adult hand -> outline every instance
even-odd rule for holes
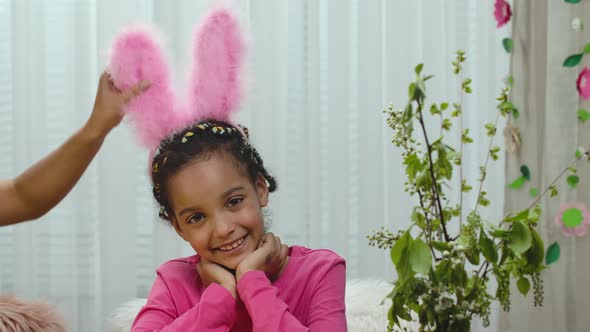
[[[109,74],[105,71],[101,76],[99,82],[93,110],[87,124],[88,129],[98,134],[103,136],[120,123],[124,115],[123,110],[124,105],[129,102],[132,98],[136,97],[149,88],[150,84],[148,81],[141,81],[125,91],[119,90],[114,84]]]
[[[256,250],[249,254],[238,266],[236,272],[236,279],[238,282],[247,271],[258,270],[265,272],[266,276],[272,281],[276,280],[280,275],[287,263],[288,259],[288,246],[282,244],[280,238],[271,233],[266,233],[261,240]]]

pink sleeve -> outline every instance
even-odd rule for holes
[[[159,274],[150,293],[147,303],[140,311],[134,321],[131,332],[155,332],[159,331],[164,332],[193,332],[200,331],[223,332],[229,331],[235,322],[236,318],[236,301],[225,288],[217,284],[212,284],[207,287],[203,293],[199,303],[179,316],[166,283]]]
[[[252,271],[245,273],[238,283],[238,291],[252,319],[254,331],[267,332],[284,332],[307,331],[313,332],[324,331],[331,331],[336,332],[347,331],[344,296],[345,292],[345,265],[343,261],[331,267],[318,284],[311,297],[307,327],[304,325],[288,311],[288,306],[277,295],[277,288],[273,286],[262,271]]]

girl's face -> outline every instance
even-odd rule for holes
[[[254,184],[246,175],[245,171],[241,171],[236,161],[226,153],[212,153],[208,159],[196,161],[183,168],[169,180],[168,184],[171,207],[173,214],[172,222],[177,233],[203,258],[235,270],[242,259],[255,250],[264,233],[262,209],[268,202],[268,190],[264,178],[260,176]]]

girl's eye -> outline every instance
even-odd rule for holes
[[[235,197],[235,198],[230,199],[227,204],[228,207],[233,207],[237,205],[243,201],[243,198],[239,197]]]
[[[205,216],[202,214],[194,214],[188,218],[187,223],[191,224],[195,224],[205,219]]]

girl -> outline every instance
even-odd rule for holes
[[[152,82],[152,87],[126,108],[136,125],[142,142],[152,150],[151,175],[154,196],[160,207],[160,216],[170,224],[181,238],[190,244],[197,254],[191,257],[172,260],[160,266],[146,304],[136,317],[131,331],[346,331],[344,299],[345,279],[345,261],[330,250],[314,250],[298,246],[287,247],[273,233],[265,233],[262,210],[268,203],[268,195],[277,188],[275,179],[268,173],[261,158],[249,141],[246,129],[232,123],[229,117],[237,108],[241,93],[237,71],[242,61],[244,46],[236,20],[225,8],[211,12],[196,34],[195,63],[190,80],[190,101],[187,106],[179,106],[169,86],[168,73],[158,47],[150,36],[139,30],[128,30],[116,40],[111,56],[111,71],[118,87],[124,88],[143,78]]]

